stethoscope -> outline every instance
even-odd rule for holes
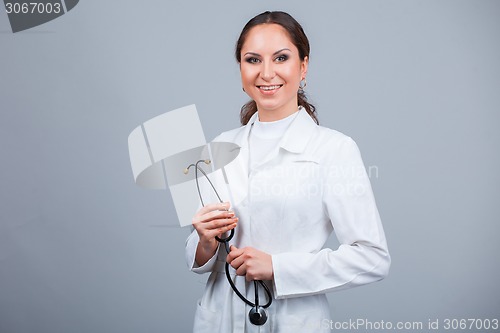
[[[266,310],[272,303],[272,295],[267,285],[262,280],[254,280],[255,302],[253,303],[244,297],[239,291],[233,282],[229,273],[229,265],[226,260],[225,267],[225,273],[228,281],[233,290],[239,297],[245,303],[252,307],[249,313],[250,322],[255,325],[262,325],[266,323],[268,316]],[[204,206],[204,202],[200,190],[198,178],[198,171],[202,172],[204,176],[208,181],[219,201],[223,204],[223,202],[213,184],[204,170],[199,167],[199,163],[211,164],[211,160],[200,160],[195,163],[188,166],[184,171],[186,175],[191,167],[195,167],[195,178],[197,189],[202,206]],[[229,241],[234,237],[234,229],[232,229],[228,237],[225,238],[215,237],[218,242],[223,243],[227,254],[229,254],[230,250]],[[266,293],[268,301],[265,305],[259,306],[258,284],[260,284],[264,289]]]

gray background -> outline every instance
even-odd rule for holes
[[[233,57],[233,47],[240,30],[249,18],[267,9],[287,10],[303,24],[312,44],[307,91],[318,108],[321,123],[350,135],[359,144],[366,166],[377,166],[379,174],[371,179],[386,232],[393,263],[389,277],[379,283],[328,295],[335,321],[363,318],[374,321],[424,321],[449,318],[500,318],[499,180],[498,133],[500,98],[500,1],[279,1],[250,3],[233,1],[112,1],[84,0],[65,16],[25,32],[12,34],[5,12],[0,14],[0,332],[190,332],[196,299],[201,296],[206,277],[189,272],[184,261],[184,242],[189,230],[164,227],[177,217],[168,192],[142,190],[134,184],[129,163],[127,136],[139,123],[172,109],[196,102],[207,139],[238,125],[239,108],[248,98],[241,90],[238,66]],[[333,236],[328,246],[336,246]]]

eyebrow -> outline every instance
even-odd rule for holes
[[[282,48],[284,49],[281,49],[273,53],[273,56],[278,54],[279,53],[283,51],[290,51],[291,53],[291,50],[287,48]],[[253,52],[248,52],[243,56],[249,55],[260,56],[260,54]]]

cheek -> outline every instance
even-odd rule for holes
[[[253,85],[258,75],[258,69],[254,66],[241,65],[240,70],[241,77],[243,83],[251,84]]]
[[[297,59],[293,59],[293,61],[289,61],[291,62],[287,63],[287,66],[284,66],[284,70],[286,70],[288,76],[292,79],[299,79],[299,81],[302,74],[302,69],[301,62],[297,61]]]
[[[295,83],[296,81],[297,85],[300,81],[301,75],[300,69],[294,66],[291,66],[284,68],[282,74],[286,78],[289,83]]]
[[[246,85],[248,84],[249,80],[249,76],[248,72],[243,72],[242,70],[241,75],[241,79],[243,84]]]

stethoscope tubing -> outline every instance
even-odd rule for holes
[[[252,307],[257,307],[268,308],[272,303],[272,296],[271,292],[266,284],[261,280],[254,280],[255,298],[255,303],[253,303],[240,293],[233,281],[230,275],[229,270],[229,264],[226,260],[225,267],[225,273],[228,281],[230,285],[233,290],[243,302]],[[213,184],[206,173],[198,164],[202,162],[208,164],[210,163],[210,160],[200,160],[195,163],[190,165],[185,169],[185,174],[191,167],[195,167],[195,179],[198,193],[202,206],[204,206],[204,203],[199,186],[198,175],[199,170],[203,175],[208,181],[221,204],[223,202]],[[229,235],[225,238],[215,237],[218,242],[224,244],[225,250],[228,255],[230,252],[230,247],[229,242],[233,237],[236,230],[232,229]],[[263,287],[267,295],[268,301],[265,305],[259,305],[258,285],[260,284]]]

